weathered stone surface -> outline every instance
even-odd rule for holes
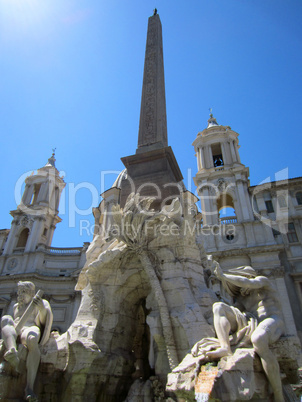
[[[171,395],[175,395],[177,399],[184,398],[187,400],[204,400],[215,399],[223,401],[250,400],[256,393],[259,398],[266,398],[268,385],[267,381],[264,374],[261,370],[261,366],[255,357],[253,349],[236,349],[234,355],[222,358],[218,365],[214,365],[210,363],[204,365],[199,368],[199,358],[188,355],[183,361],[168,377],[168,381],[166,389]]]
[[[251,349],[237,349],[232,357],[222,358],[218,365],[218,373],[219,373],[211,394],[214,398],[218,398],[223,401],[249,400],[256,397],[264,399],[268,397],[268,383],[262,370],[258,356],[255,356],[255,352]]]
[[[53,335],[48,344],[48,350],[43,351],[41,367],[48,379],[41,388],[40,395],[46,395],[47,389],[53,396],[55,379],[58,372],[62,373],[60,395],[67,400],[85,400],[89,394],[99,398],[103,397],[121,399],[132,396],[148,395],[148,381],[151,381],[153,393],[156,380],[152,380],[154,372],[164,385],[170,369],[170,349],[166,346],[174,340],[169,336],[173,335],[177,354],[174,358],[181,360],[199,338],[201,333],[210,336],[214,335],[213,329],[204,316],[204,312],[216,299],[214,293],[207,289],[204,281],[199,248],[194,241],[194,232],[189,236],[184,236],[181,230],[173,237],[158,232],[149,243],[147,253],[144,248],[133,253],[131,243],[127,244],[113,239],[100,255],[85,268],[86,282],[81,280],[84,285],[82,301],[76,320],[63,336]],[[167,305],[166,313],[160,312],[161,302],[158,298],[159,285]],[[152,283],[143,263],[149,265],[151,276],[155,274],[158,282]],[[179,247],[185,252],[182,256],[178,251]],[[145,252],[145,258],[141,257],[140,252]],[[169,319],[171,327],[167,325]]]
[[[162,384],[159,379],[155,376],[151,376],[147,381],[144,381],[139,379],[135,380],[130,389],[127,397],[124,402],[162,402],[166,401],[165,394]]]
[[[286,377],[286,381],[291,384],[296,384],[299,380],[299,371],[298,373],[299,362],[301,358],[301,347],[299,338],[294,336],[282,336],[277,342],[273,344],[270,348],[276,356],[278,360],[280,368],[280,372]]]
[[[195,371],[198,366],[198,363],[200,359],[199,357],[194,357],[190,354],[187,354],[180,364],[168,375],[166,390],[170,396],[171,395],[176,396],[178,399],[182,397],[189,401],[195,401],[195,394],[194,390],[195,384]]]
[[[233,355],[221,359],[218,364],[212,363],[208,363],[200,366],[199,362],[200,358],[188,354],[183,360],[168,376],[166,391],[177,400],[181,401],[183,397],[187,401],[195,400],[199,401],[216,400],[224,401],[251,400],[267,400],[271,397],[269,384],[262,368],[261,363],[259,358],[252,348],[245,349],[237,349]],[[283,337],[270,348],[277,356],[284,385],[284,393],[287,395],[292,394],[291,388],[287,384],[298,382],[297,373],[297,356],[300,352],[298,339],[294,337]]]

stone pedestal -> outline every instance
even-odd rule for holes
[[[199,361],[200,357],[195,358],[189,353],[178,366],[168,376],[168,380],[166,390],[173,399],[179,401],[220,401],[224,402],[249,400],[268,401],[272,397],[270,387],[267,379],[263,371],[260,359],[252,348],[244,348],[235,350],[234,354],[223,358],[217,363],[208,363],[204,365]],[[297,369],[298,365],[296,359],[299,354],[297,339],[293,337],[283,337],[271,347],[278,359],[284,392],[289,400],[297,400],[289,384],[298,382]]]
[[[256,394],[259,399],[268,398],[268,384],[262,369],[259,358],[255,356],[253,349],[239,349],[235,351],[234,355],[222,358],[218,364],[212,363],[208,363],[198,368],[198,357],[193,364],[188,365],[183,373],[184,368],[180,369],[176,368],[168,377],[167,390],[176,396],[177,400],[184,398],[189,401],[211,401],[215,400],[227,402],[241,400],[251,400]],[[187,361],[189,364],[190,360],[188,355]]]
[[[156,201],[152,204],[152,208],[159,210],[165,204],[164,200],[171,200],[176,197],[180,197],[183,187],[182,181],[183,177],[171,147],[167,147],[159,149],[153,150],[121,158],[123,163],[127,169],[127,179],[121,181],[121,197],[120,204],[122,208],[131,192],[139,193],[142,196],[151,196],[156,197]]]

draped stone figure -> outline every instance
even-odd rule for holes
[[[205,338],[195,344],[192,350],[192,356],[201,356],[204,361],[218,360],[223,357],[232,354],[231,346],[236,348],[249,346],[247,345],[252,344],[256,353],[259,355],[265,373],[270,383],[274,393],[275,402],[283,402],[282,385],[280,375],[278,361],[269,346],[278,340],[284,331],[284,324],[282,318],[278,295],[268,278],[264,276],[258,276],[254,269],[248,266],[235,268],[224,272],[216,261],[212,263],[215,265],[214,273],[221,282],[225,290],[233,297],[235,302],[233,306],[227,304],[223,302],[216,302],[213,306],[214,325],[217,338]]]
[[[35,296],[35,285],[31,282],[18,282],[17,298],[17,302],[14,306],[13,311],[13,317],[6,315],[2,317],[1,321],[2,337],[3,341],[1,347],[5,349],[4,358],[18,373],[20,360],[18,349],[18,344],[24,345],[28,351],[26,362],[27,374],[27,382],[25,392],[25,399],[29,401],[33,401],[37,400],[33,390],[37,372],[39,366],[41,353],[40,354],[39,343],[42,345],[46,343],[49,338],[53,317],[50,305],[46,300],[42,299],[39,292]]]

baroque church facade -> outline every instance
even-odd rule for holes
[[[122,158],[125,168],[111,188],[102,194],[103,200],[94,210],[96,228],[93,242],[82,247],[66,248],[55,248],[51,246],[53,234],[57,224],[61,221],[58,212],[61,193],[65,185],[55,165],[55,156],[51,156],[45,166],[27,178],[22,200],[15,210],[10,212],[13,218],[11,228],[0,230],[0,315],[10,314],[17,297],[16,288],[18,281],[32,281],[50,302],[54,315],[53,329],[61,333],[65,332],[75,320],[81,301],[81,292],[75,289],[79,275],[86,262],[86,252],[89,246],[89,259],[96,258],[99,252],[96,239],[110,237],[111,207],[117,203],[123,207],[131,191],[129,176],[134,180],[136,188],[143,187],[142,195],[153,195],[151,190],[142,184],[155,182],[163,191],[160,201],[182,196],[183,202],[190,206],[200,202],[201,212],[196,209],[195,225],[205,249],[225,269],[249,264],[259,272],[273,279],[279,293],[288,334],[298,335],[302,343],[302,177],[251,186],[249,180],[249,169],[240,161],[238,134],[228,126],[219,125],[211,113],[206,129],[198,134],[193,144],[197,159],[197,170],[194,180],[198,190],[199,200],[185,189],[182,179],[182,175],[171,147],[168,146],[167,135],[161,23],[157,14],[149,19],[138,143],[136,154]],[[208,273],[208,284],[222,297],[219,286]],[[155,203],[154,208],[159,210],[160,204]],[[165,183],[173,184],[167,187]]]
[[[45,166],[37,170],[37,173],[26,178],[24,192],[20,203],[15,210],[10,212],[13,218],[10,229],[0,230],[0,269],[1,275],[0,308],[1,315],[13,314],[13,307],[17,300],[17,282],[22,281],[32,281],[38,289],[43,290],[45,298],[51,303],[54,316],[53,329],[62,332],[66,331],[75,318],[80,302],[80,292],[75,291],[75,286],[78,275],[85,262],[85,255],[88,243],[82,247],[66,248],[58,248],[50,247],[56,225],[62,220],[58,215],[58,211],[61,193],[66,184],[55,166],[54,153],[48,160]]]

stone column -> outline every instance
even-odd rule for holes
[[[256,241],[253,228],[253,225],[254,224],[245,222],[243,225],[244,228],[247,241],[247,246],[250,247],[254,246],[256,245]]]
[[[31,199],[33,194],[34,189],[34,185],[32,184],[28,185],[27,183],[25,189],[22,199],[23,203],[26,205],[30,204]]]
[[[49,228],[49,233],[46,245],[49,247],[51,246],[52,240],[54,233],[54,232],[56,228],[55,224],[51,224]]]
[[[54,210],[55,210],[55,185],[54,181],[50,180],[49,181],[49,195],[48,199],[49,207]]]
[[[291,215],[295,215],[295,204],[293,202],[293,196],[292,192],[287,190],[287,194],[288,198],[287,200],[288,202],[289,214]]]
[[[39,194],[38,201],[42,201],[47,202],[48,188],[48,182],[43,182],[41,186],[40,192]]]
[[[45,219],[41,217],[37,218],[36,218],[31,228],[25,249],[25,252],[34,251],[35,251],[37,245],[40,238],[41,237]]]
[[[235,149],[234,141],[232,141],[228,144],[230,145],[230,149],[233,163],[236,162],[237,162],[237,158],[236,154]]]
[[[211,188],[210,186],[205,184],[205,185],[201,187],[200,199],[201,201],[202,209],[203,221],[203,225],[211,225],[215,224],[218,218],[218,214],[216,206],[215,195],[211,195]],[[213,201],[214,198],[214,203]]]
[[[207,154],[208,161],[207,166],[207,168],[211,168],[214,167],[213,158],[211,147],[208,144],[205,149]]]
[[[227,152],[225,145],[224,141],[223,143],[222,141],[221,143],[220,146],[221,144],[222,157],[224,164],[225,166],[225,164],[229,164]]]
[[[29,188],[30,187],[27,183],[25,186],[25,187],[22,197],[22,201],[25,205],[26,204],[27,196],[28,196]]]
[[[266,244],[274,244],[276,243],[272,232],[271,224],[271,220],[268,215],[264,199],[262,193],[259,193],[255,195],[257,202],[259,213],[261,216],[261,222],[262,222],[265,233],[266,240]]]
[[[285,283],[283,277],[276,277],[275,281],[279,298],[280,299],[282,308],[284,320],[286,331],[287,334],[297,336],[297,332],[295,323],[291,308],[287,291]]]
[[[248,206],[246,200],[244,188],[242,179],[238,179],[237,178],[236,183],[238,190],[238,194],[240,202],[242,213],[243,219],[245,220],[249,220],[249,211]]]
[[[199,167],[198,165],[198,170],[202,170],[201,169],[205,168],[205,162],[203,152],[203,147],[198,147],[197,156],[198,154],[198,161]]]
[[[235,153],[236,153],[237,158],[236,158],[239,163],[240,163],[240,157],[236,143],[234,142]]]
[[[13,220],[12,223],[8,238],[6,242],[5,247],[3,253],[3,255],[7,255],[12,253],[15,239],[17,230],[17,224],[15,220]]]
[[[230,145],[230,142],[228,141],[221,143],[222,151],[223,156],[224,164],[229,165],[231,165],[233,161],[232,160]]]

